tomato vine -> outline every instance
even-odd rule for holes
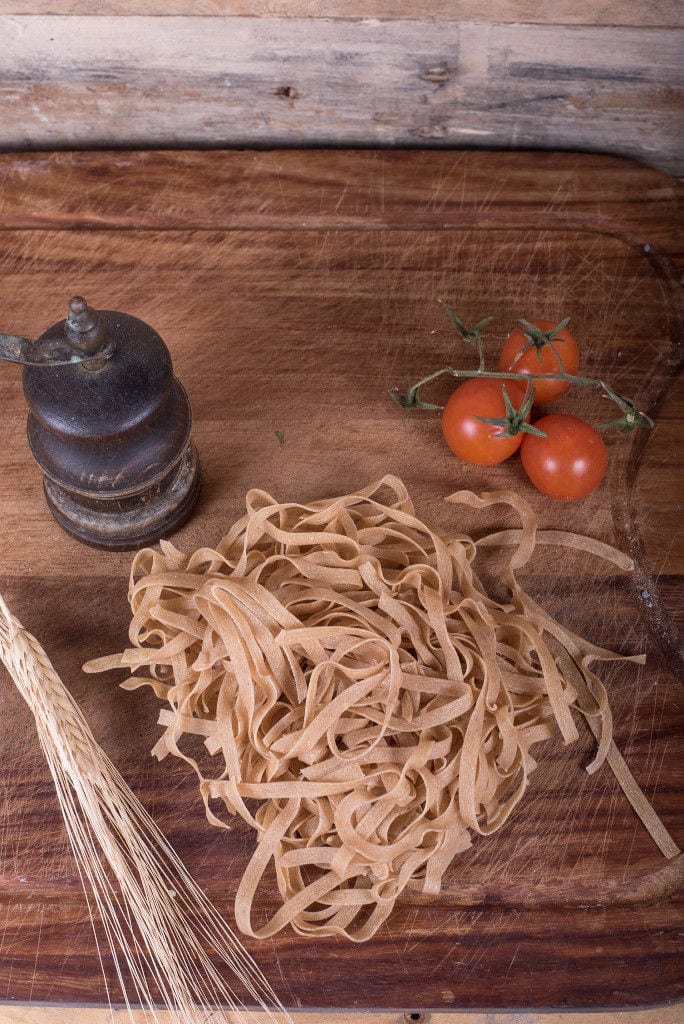
[[[603,380],[567,373],[559,356],[559,370],[555,373],[523,373],[512,371],[492,371],[487,369],[484,350],[483,330],[492,321],[491,317],[484,318],[471,327],[467,327],[450,306],[444,302],[447,315],[460,338],[472,347],[478,347],[478,369],[456,369],[450,366],[440,368],[412,383],[408,377],[404,393],[396,385],[388,389],[388,394],[402,409],[405,415],[416,410],[434,410],[443,408],[435,403],[423,401],[422,388],[436,379],[447,375],[457,379],[485,378],[504,381],[518,381],[527,385],[524,406],[531,405],[534,398],[534,381],[562,381],[568,384],[591,388],[602,393],[617,405],[623,415],[598,425],[598,429],[615,429],[624,434],[630,433],[636,429],[654,427],[654,421],[645,413],[640,411],[633,400],[618,393]],[[534,346],[539,351],[543,344],[555,349],[552,343],[558,332],[567,326],[570,318],[566,318],[548,332],[540,332],[525,320],[518,321],[530,347]],[[529,429],[525,424],[523,408],[516,410],[512,407],[503,383],[502,388],[507,411],[505,429],[509,436]]]

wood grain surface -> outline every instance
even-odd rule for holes
[[[62,148],[122,146],[407,146],[565,149],[610,152],[630,156],[675,174],[684,168],[682,137],[681,4],[616,4],[501,4],[399,4],[361,9],[360,5],[297,3],[153,3],[149,1],[62,4],[57,0],[6,0],[0,3],[0,109],[0,148]]]
[[[384,20],[406,19],[416,21],[465,21],[564,25],[575,24],[614,26],[684,27],[684,15],[678,0],[601,0],[556,0],[552,3],[540,3],[535,0],[396,0],[99,0],[95,6],[91,0],[0,0],[0,13],[11,15],[60,15],[77,14],[93,16],[117,15],[126,16],[226,16],[245,15],[256,17],[378,18]]]
[[[475,1012],[461,1013],[445,1011],[423,1013],[419,1011],[391,1012],[354,1012],[299,1011],[291,1014],[294,1024],[340,1024],[342,1018],[345,1024],[682,1024],[683,1009],[681,1005],[634,1011],[581,1012],[525,1013],[512,1012],[479,1014]],[[122,1009],[43,1006],[32,1004],[23,1004],[19,1006],[0,1006],[0,1024],[148,1024],[142,1011],[134,1011],[129,1018],[128,1011]],[[242,1021],[236,1014],[226,1013],[225,1024],[244,1024],[244,1015]],[[159,1024],[172,1024],[170,1016],[163,1011],[159,1011]],[[256,1016],[253,1024],[272,1024]],[[275,1014],[275,1021],[279,1023],[282,1018]],[[411,1017],[411,1013],[418,1013],[418,1018]]]
[[[69,294],[82,291],[95,307],[125,310],[150,322],[165,338],[191,398],[206,480],[196,515],[174,539],[184,549],[217,541],[243,508],[245,490],[257,485],[286,500],[341,494],[389,471],[405,478],[420,514],[443,530],[485,527],[459,516],[440,499],[457,488],[515,487],[533,503],[542,525],[577,530],[616,544],[635,555],[638,571],[629,577],[593,559],[540,549],[523,583],[555,616],[599,642],[648,655],[646,667],[610,666],[603,671],[615,717],[617,742],[641,786],[681,845],[681,700],[676,623],[681,604],[684,551],[681,534],[681,315],[677,276],[677,192],[672,179],[619,160],[562,154],[317,152],[8,154],[0,159],[0,327],[32,337],[60,317]],[[405,894],[384,929],[364,948],[327,938],[312,944],[288,932],[250,947],[285,1003],[296,1008],[475,1009],[513,1007],[633,1007],[673,1001],[682,990],[677,934],[681,931],[680,862],[663,861],[607,770],[590,777],[582,771],[592,745],[585,736],[573,747],[544,746],[525,801],[504,833],[479,841],[451,867],[439,899]],[[206,824],[194,780],[184,765],[151,760],[158,708],[153,697],[119,690],[116,676],[84,677],[81,662],[126,645],[128,556],[88,550],[62,533],[49,517],[25,439],[25,408],[16,367],[0,366],[3,443],[0,453],[0,588],[17,615],[43,642],[102,743],[201,883],[230,920],[233,894],[254,840],[241,821],[228,834]],[[588,373],[599,372],[658,418],[655,431],[609,442],[609,477],[595,494],[575,505],[556,504],[534,492],[515,461],[487,470],[464,466],[444,450],[437,416],[425,413],[403,427],[386,387],[450,362],[468,365],[472,357],[447,331],[438,298],[448,298],[468,321],[492,313],[498,337],[518,315],[572,316]],[[0,849],[0,999],[103,1003],[104,988],[88,915],[30,715],[4,676]],[[580,392],[557,404],[597,421],[607,418],[604,402]],[[257,914],[272,914],[278,894],[271,886],[261,894]],[[118,998],[110,961],[103,957],[113,1000]],[[437,402],[449,393],[445,383],[431,393]]]

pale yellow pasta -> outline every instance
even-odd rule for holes
[[[210,803],[219,799],[230,815],[238,814],[256,831],[257,845],[235,897],[236,925],[247,934],[267,938],[289,924],[300,934],[342,934],[357,942],[370,938],[387,918],[404,888],[437,895],[447,866],[471,843],[472,833],[490,834],[501,828],[525,792],[535,762],[529,749],[559,731],[566,744],[577,739],[576,712],[588,718],[599,743],[591,771],[608,758],[617,772],[606,689],[590,667],[593,661],[622,658],[570,633],[544,613],[521,589],[513,574],[535,550],[535,519],[528,505],[515,493],[457,493],[446,500],[476,508],[503,502],[520,513],[521,529],[496,536],[503,545],[515,545],[503,578],[511,595],[504,605],[486,594],[472,567],[478,545],[468,536],[440,537],[419,520],[400,479],[387,477],[356,493],[307,505],[280,503],[257,489],[247,494],[247,512],[216,547],[184,554],[167,543],[138,553],[131,568],[131,650],[87,665],[89,672],[119,667],[150,672],[131,676],[124,687],[150,685],[166,705],[159,718],[164,731],[152,752],[161,759],[171,753],[186,760],[197,772],[209,822],[225,825]],[[252,924],[252,905],[263,876],[273,866],[282,900],[282,907],[259,929]],[[677,851],[621,762],[621,783],[666,856]],[[212,774],[179,746],[185,734],[201,735],[216,770]],[[630,561],[606,545],[589,544],[589,549],[627,570]],[[582,547],[585,540],[563,533],[543,540]]]

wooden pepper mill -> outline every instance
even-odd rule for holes
[[[27,429],[30,448],[44,475],[44,491],[51,513],[64,529],[89,545],[116,550],[134,549],[152,543],[181,525],[189,517],[199,493],[200,464],[191,436],[191,407],[185,390],[173,373],[170,354],[161,337],[146,323],[122,312],[93,310],[80,296],[70,299],[68,316],[48,329],[37,341],[0,334],[0,358],[24,364],[23,387],[29,410]]]

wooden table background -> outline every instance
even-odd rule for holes
[[[676,0],[457,0],[96,0],[0,0],[0,149],[143,147],[406,146],[565,149],[623,154],[677,175],[684,172],[681,125],[684,6]]]
[[[206,481],[197,514],[175,539],[182,548],[216,541],[240,511],[246,488],[261,485],[283,498],[319,497],[349,489],[391,470],[407,479],[420,514],[447,530],[455,525],[440,497],[457,488],[517,487],[534,504],[543,525],[569,527],[617,543],[635,555],[639,570],[633,579],[583,558],[539,556],[524,581],[552,612],[599,641],[648,652],[648,667],[606,670],[619,744],[650,799],[681,843],[681,702],[675,663],[684,561],[678,505],[682,491],[681,317],[676,279],[676,187],[670,178],[619,160],[562,154],[246,153],[39,154],[0,157],[0,304],[7,329],[32,336],[60,317],[69,294],[82,290],[96,307],[123,309],[146,319],[164,335],[193,401]],[[588,779],[580,768],[591,747],[587,739],[573,748],[545,747],[528,796],[505,835],[480,842],[453,867],[439,900],[404,896],[385,929],[366,948],[322,939],[315,950],[290,932],[251,947],[287,1005],[357,1008],[630,1007],[674,1000],[682,990],[678,955],[680,863],[664,863],[606,771]],[[41,638],[104,745],[217,904],[230,917],[231,895],[253,840],[239,824],[227,835],[205,824],[193,780],[181,765],[152,763],[147,754],[157,733],[155,700],[79,674],[81,661],[125,644],[127,555],[93,552],[62,534],[47,513],[24,437],[25,410],[16,368],[0,370],[0,399],[5,430],[0,460],[0,587],[18,616]],[[494,311],[500,332],[515,315],[571,315],[585,346],[585,370],[597,368],[659,418],[655,432],[610,443],[610,475],[598,493],[576,506],[555,505],[535,494],[513,462],[489,471],[465,467],[443,450],[436,416],[420,416],[403,429],[385,388],[441,364],[469,358],[446,332],[439,297],[448,297],[469,321]],[[103,997],[99,968],[80,889],[27,709],[6,684],[0,755],[5,766],[0,852],[0,998],[95,1002]],[[603,420],[606,407],[579,393],[562,405]],[[276,894],[266,891],[258,909],[272,913]]]
[[[294,1012],[292,1016],[295,1024],[396,1024],[682,1024],[684,1013],[681,1005],[634,1011],[564,1013],[460,1013],[446,1012],[418,1013],[418,1019],[411,1016],[412,1011],[396,1013],[340,1011],[336,1012],[320,1011]],[[126,1011],[89,1008],[28,1006],[24,1004],[18,1007],[0,1006],[0,1024],[149,1024],[142,1013],[134,1013],[132,1022]],[[234,1014],[226,1016],[226,1024],[243,1024]],[[167,1015],[161,1011],[158,1024],[171,1024]]]

